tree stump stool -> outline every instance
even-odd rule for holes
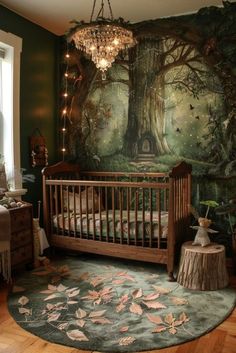
[[[193,245],[191,241],[183,244],[181,250],[181,254],[180,265],[178,274],[177,278],[177,282],[183,286],[190,289],[201,290],[215,290],[223,288],[227,286],[229,281],[228,274],[226,268],[225,249],[223,245],[212,243],[205,247]]]

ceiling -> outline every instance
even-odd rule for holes
[[[2,0],[0,4],[6,7],[33,22],[55,34],[62,35],[73,25],[69,22],[74,19],[79,20],[89,21],[93,3],[93,0],[14,0]],[[222,6],[222,0],[110,0],[114,17],[115,18],[121,17],[132,22],[137,22],[145,20],[171,16],[176,15],[192,13],[203,7],[212,6]],[[97,15],[102,0],[97,0],[95,15]],[[104,0],[105,9],[108,9],[107,0]]]

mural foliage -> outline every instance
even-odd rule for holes
[[[81,53],[72,47],[68,82],[71,95],[71,107],[67,122],[68,133],[67,142],[69,150],[68,159],[76,160],[85,169],[136,171],[166,171],[180,160],[184,160],[192,164],[195,177],[193,199],[197,208],[202,199],[210,198],[225,204],[236,197],[236,188],[233,181],[236,176],[236,23],[236,4],[225,1],[221,8],[214,7],[204,8],[194,15],[146,21],[130,25],[137,39],[138,44],[128,52],[122,53],[107,73],[106,80],[101,80],[101,75],[96,69],[93,63]],[[227,213],[218,222],[223,225],[227,232],[232,233],[232,226],[229,231]]]

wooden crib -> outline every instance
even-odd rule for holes
[[[156,173],[151,172],[137,173],[113,172],[90,172],[81,171],[79,165],[60,162],[58,164],[44,168],[42,172],[43,176],[43,198],[44,226],[51,246],[66,249],[157,263],[166,264],[169,277],[173,279],[174,264],[181,245],[187,238],[190,215],[188,206],[191,202],[191,166],[185,162],[181,162],[168,173]]]

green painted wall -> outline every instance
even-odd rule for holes
[[[21,157],[21,165],[23,169],[23,173],[26,177],[23,186],[28,189],[28,193],[24,196],[24,200],[32,202],[36,213],[37,201],[42,199],[41,186],[41,167],[32,168],[30,164],[29,138],[36,127],[39,128],[42,134],[46,139],[46,143],[49,154],[49,164],[55,163],[57,156],[57,135],[58,137],[57,122],[58,90],[58,62],[59,44],[60,38],[37,25],[27,20],[4,7],[0,5],[0,29],[7,32],[10,32],[22,38],[21,70],[20,99],[20,117]],[[34,183],[27,179],[32,179],[32,175],[35,179]]]

